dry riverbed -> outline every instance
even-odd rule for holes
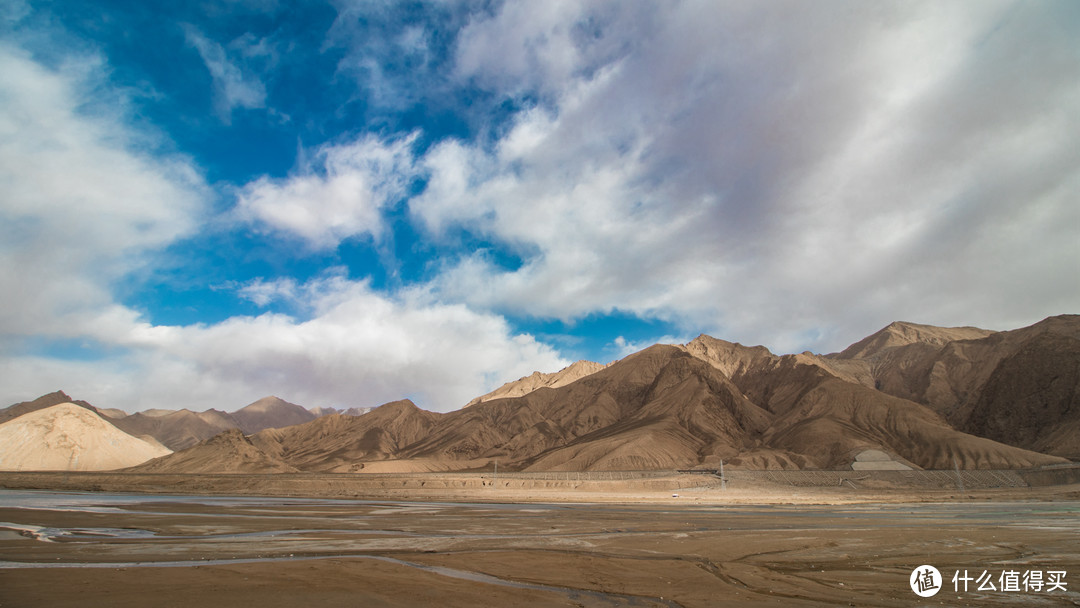
[[[819,499],[816,504],[764,504],[751,501],[748,492],[704,490],[686,486],[677,498],[657,490],[602,494],[602,503],[508,501],[504,495],[486,497],[492,502],[437,502],[421,500],[183,496],[0,490],[0,606],[450,606],[850,606],[977,605],[1073,606],[1080,602],[1080,504],[1073,489],[1013,491],[948,498],[945,494],[906,502],[894,493],[884,502],[862,495],[804,492]],[[953,590],[952,574],[963,571],[997,577],[1008,571],[1065,571],[1066,589],[1031,591]],[[918,599],[907,580],[915,566],[934,564],[945,576],[944,589],[934,598]]]

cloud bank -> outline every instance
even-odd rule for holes
[[[657,340],[703,332],[784,352],[837,350],[894,320],[1007,329],[1076,309],[1080,174],[1080,59],[1076,51],[1080,14],[1074,3],[979,2],[529,3],[441,5],[413,14],[393,6],[341,3],[312,58],[336,63],[325,89],[354,87],[314,132],[355,110],[370,122],[330,133],[299,155],[290,173],[207,185],[198,160],[177,154],[135,120],[101,53],[71,53],[58,62],[36,56],[14,36],[0,45],[0,290],[0,370],[8,403],[58,388],[116,407],[238,407],[270,392],[305,405],[367,406],[407,396],[432,409],[449,410],[509,379],[563,367],[572,358],[518,328],[528,321],[560,319],[571,332],[581,320],[613,313],[667,324]],[[321,272],[239,277],[232,295],[260,311],[179,326],[153,322],[150,312],[125,305],[118,284],[159,267],[161,251],[195,240],[209,227],[244,238],[258,238],[297,260],[331,259]],[[228,123],[236,110],[274,107],[303,120],[266,82],[288,75],[275,54],[290,43],[249,33],[219,45],[200,24],[187,27],[183,40],[210,74],[217,122]],[[394,249],[421,269],[386,286],[334,256],[350,248]],[[620,354],[646,343],[614,333],[601,341]],[[81,356],[61,354],[74,343]],[[10,20],[26,19],[25,5]]]

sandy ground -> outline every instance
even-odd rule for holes
[[[969,605],[1080,606],[1080,486],[979,492],[956,496],[791,488],[726,489],[684,485],[675,499],[670,491],[630,489],[620,482],[607,488],[495,490],[479,497],[475,488],[440,490],[440,503],[427,496],[363,499],[218,497],[52,493],[0,490],[0,565],[0,606],[615,606],[906,606]],[[1007,571],[1066,571],[1067,590],[1021,592],[954,590],[951,577],[957,570],[997,577]],[[934,598],[920,599],[907,586],[910,571],[923,564],[935,565],[945,576],[945,589]]]
[[[73,491],[169,494],[387,499],[414,501],[648,503],[689,502],[707,504],[844,504],[895,502],[932,502],[962,500],[1080,500],[1080,484],[990,489],[927,489],[877,484],[872,487],[827,486],[803,487],[753,482],[728,481],[722,490],[719,478],[703,475],[652,475],[606,480],[581,480],[573,473],[542,476],[510,473],[496,478],[490,473],[343,474],[287,473],[265,474],[143,474],[108,472],[0,472],[0,489],[40,489]]]

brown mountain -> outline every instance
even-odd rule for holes
[[[554,387],[535,381],[448,414],[434,414],[405,401],[388,403],[358,417],[332,414],[296,425],[260,431],[246,438],[237,431],[218,441],[207,441],[153,464],[171,470],[242,470],[247,461],[253,469],[339,472],[469,470],[488,469],[496,463],[507,470],[601,470],[666,469],[725,464],[747,468],[1020,468],[1068,462],[1040,451],[1069,455],[1077,454],[1077,391],[1080,378],[1080,316],[1055,317],[1027,328],[1005,332],[896,323],[836,355],[775,355],[763,346],[748,347],[703,335],[683,347],[657,345]],[[270,397],[244,409],[251,418],[281,424],[300,407]],[[547,381],[552,375],[526,377]]]
[[[824,358],[808,354],[776,356],[763,347],[750,348],[702,335],[686,346],[687,351],[717,367],[727,370],[734,384],[752,401],[774,414],[776,418],[760,439],[768,449],[764,458],[754,454],[744,454],[732,464],[741,464],[747,460],[756,466],[796,466],[802,468],[846,468],[865,450],[879,450],[902,462],[929,469],[951,468],[956,465],[966,468],[1012,468],[1049,464],[1059,460],[957,431],[941,415],[918,403],[888,395],[853,381],[848,374],[836,372]]]
[[[148,473],[269,473],[293,472],[297,470],[278,458],[267,454],[254,445],[239,429],[230,429],[182,451],[148,461],[143,464],[127,469],[131,472]]]
[[[772,416],[749,401],[717,370],[673,346],[654,346],[570,384],[555,389],[543,387],[521,397],[493,400],[447,414],[433,414],[404,401],[386,404],[361,417],[327,416],[299,426],[261,431],[250,438],[254,447],[303,471],[353,471],[394,462],[402,463],[397,470],[466,469],[490,466],[496,460],[509,469],[558,470],[604,470],[681,467],[730,457],[755,445],[754,438],[766,429]]]
[[[617,362],[608,367],[560,388],[542,388],[520,397],[494,400],[446,414],[432,434],[404,451],[406,457],[456,459],[465,462],[490,462],[497,459],[506,466],[536,470],[598,470],[672,468],[714,461],[753,446],[755,436],[766,428],[772,416],[747,400],[720,372],[674,347],[656,345]]]
[[[175,410],[150,410],[130,415],[114,421],[117,426],[130,433],[141,436],[146,435],[153,437],[173,450],[182,450],[229,429],[238,429],[248,434],[271,428],[285,427],[303,423],[315,419],[316,415],[302,407],[271,396],[259,400],[235,412],[229,413],[213,409],[197,413],[187,409]]]
[[[981,338],[959,337],[953,341],[926,340],[865,351],[852,351],[857,358],[843,359],[843,354],[830,356],[823,362],[837,371],[857,369],[860,383],[891,395],[918,402],[943,415],[949,423],[960,430],[1017,446],[1072,458],[1080,458],[1076,429],[1080,428],[1080,408],[1075,404],[1080,385],[1077,372],[1077,353],[1080,348],[1080,315],[1062,315],[1016,330],[991,333]]]
[[[894,322],[870,336],[850,346],[834,357],[841,359],[871,359],[885,351],[912,344],[920,344],[940,346],[959,340],[970,340],[984,338],[996,332],[973,327],[964,327],[948,328],[904,322]]]
[[[56,391],[37,398],[31,401],[17,403],[0,410],[0,423],[13,419],[22,415],[64,403],[72,403],[76,405],[90,410],[96,413],[101,414],[98,409],[85,401],[71,399],[67,394],[62,391]]]
[[[114,424],[129,433],[138,436],[151,436],[172,450],[182,450],[229,429],[238,428],[238,423],[226,413],[214,410],[196,413],[186,409],[174,411],[163,410],[156,414],[141,412],[113,420]]]
[[[607,367],[602,364],[584,360],[580,360],[554,373],[535,372],[516,381],[508,382],[491,392],[473,399],[464,407],[469,407],[485,401],[490,401],[496,399],[522,396],[541,388],[555,388],[563,386],[599,371]]]
[[[330,415],[296,426],[264,430],[251,437],[251,442],[265,452],[301,470],[341,472],[360,469],[357,465],[367,461],[393,460],[406,446],[417,442],[431,431],[442,415],[422,410],[406,399],[385,404],[362,416]]]
[[[243,432],[250,434],[264,429],[285,427],[308,422],[316,418],[315,414],[298,405],[290,403],[274,396],[269,396],[258,400],[231,414]]]

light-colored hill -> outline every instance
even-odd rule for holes
[[[109,470],[132,466],[169,453],[168,448],[132,436],[122,431],[91,410],[71,403],[63,403],[24,414],[0,425],[0,470],[57,470],[86,471]]]
[[[30,412],[69,402],[94,412],[110,420],[115,426],[133,436],[156,441],[172,450],[182,450],[229,429],[239,428],[248,434],[269,428],[279,428],[307,422],[316,418],[317,414],[276,397],[265,397],[231,414],[223,411],[213,409],[197,412],[186,409],[177,410],[156,408],[148,409],[129,415],[121,410],[96,408],[85,401],[74,400],[62,391],[55,391],[31,401],[19,403],[0,410],[0,423]],[[359,416],[369,410],[352,408],[341,413]],[[322,414],[333,413],[325,410]]]
[[[556,372],[552,373],[535,372],[530,375],[511,382],[508,382],[491,392],[475,398],[463,407],[470,407],[479,403],[496,399],[518,397],[525,395],[541,388],[557,388],[566,385],[604,369],[605,365],[585,360],[580,360]]]

